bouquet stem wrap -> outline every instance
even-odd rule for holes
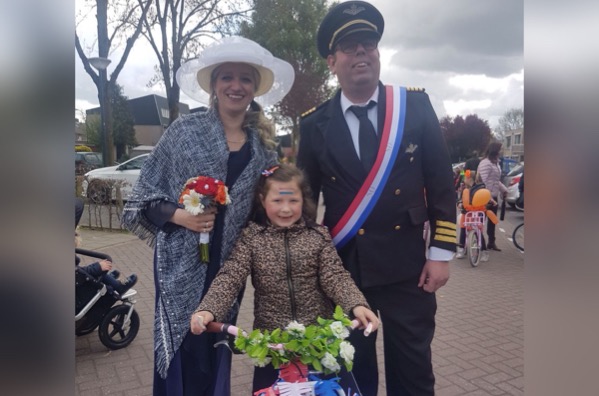
[[[205,232],[201,232],[200,235],[200,241],[199,245],[200,253],[200,261],[203,263],[208,263],[209,261],[209,237],[210,239],[209,233]]]

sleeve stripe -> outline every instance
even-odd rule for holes
[[[440,234],[452,236],[457,236],[457,232],[454,230],[450,230],[439,228],[436,229],[436,234]]]
[[[456,243],[456,237],[451,237],[440,235],[435,235],[434,240],[446,242],[452,243]]]
[[[456,224],[453,222],[437,220],[436,223],[437,226],[442,227],[443,227],[455,230],[456,228]]]

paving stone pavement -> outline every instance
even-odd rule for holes
[[[436,334],[433,343],[433,361],[436,378],[436,394],[440,396],[519,395],[524,395],[523,263],[523,256],[503,234],[497,242],[503,252],[490,252],[490,260],[472,269],[467,260],[455,260],[451,262],[451,279],[437,294],[438,305]],[[134,288],[138,291],[136,308],[142,322],[136,340],[126,348],[115,351],[108,350],[101,344],[96,331],[76,339],[76,367],[75,380],[76,394],[83,396],[119,395],[126,396],[152,395],[153,347],[152,325],[153,321],[154,292],[152,268],[152,249],[136,237],[126,232],[93,230],[81,228],[82,247],[111,255],[116,268],[127,275],[134,271],[140,279]],[[245,355],[235,355],[233,359],[232,382],[232,395],[250,395],[253,368]],[[238,323],[242,328],[251,329],[253,318],[253,298],[250,284],[243,300]],[[380,379],[383,383],[382,330],[378,338]],[[387,395],[384,383],[379,386],[379,396]],[[511,225],[506,225],[505,235],[511,235]]]

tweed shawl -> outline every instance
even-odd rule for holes
[[[166,131],[144,164],[131,196],[124,209],[122,221],[124,226],[155,249],[155,271],[158,297],[156,307],[154,326],[155,367],[162,378],[166,378],[168,366],[189,330],[190,317],[199,304],[202,297],[207,268],[199,259],[199,234],[182,227],[168,225],[159,229],[145,217],[144,210],[161,201],[177,203],[185,182],[190,178],[201,175],[226,180],[229,152],[224,133],[224,128],[215,110],[211,109],[206,111],[183,116],[174,121]],[[261,143],[256,130],[249,129],[247,138],[251,143],[251,160],[229,191],[232,203],[228,205],[225,214],[220,267],[228,256],[250,213],[255,188],[262,170],[276,161],[276,152],[267,150]]]

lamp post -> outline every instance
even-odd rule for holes
[[[105,102],[106,98],[106,89],[107,81],[106,70],[111,61],[110,59],[102,57],[89,58],[90,63],[99,73],[99,83],[98,87],[99,91],[100,111],[101,123],[101,132],[102,152],[103,166],[108,166],[112,165],[109,160],[110,157],[109,152],[112,140],[106,129],[106,119],[107,119]]]

